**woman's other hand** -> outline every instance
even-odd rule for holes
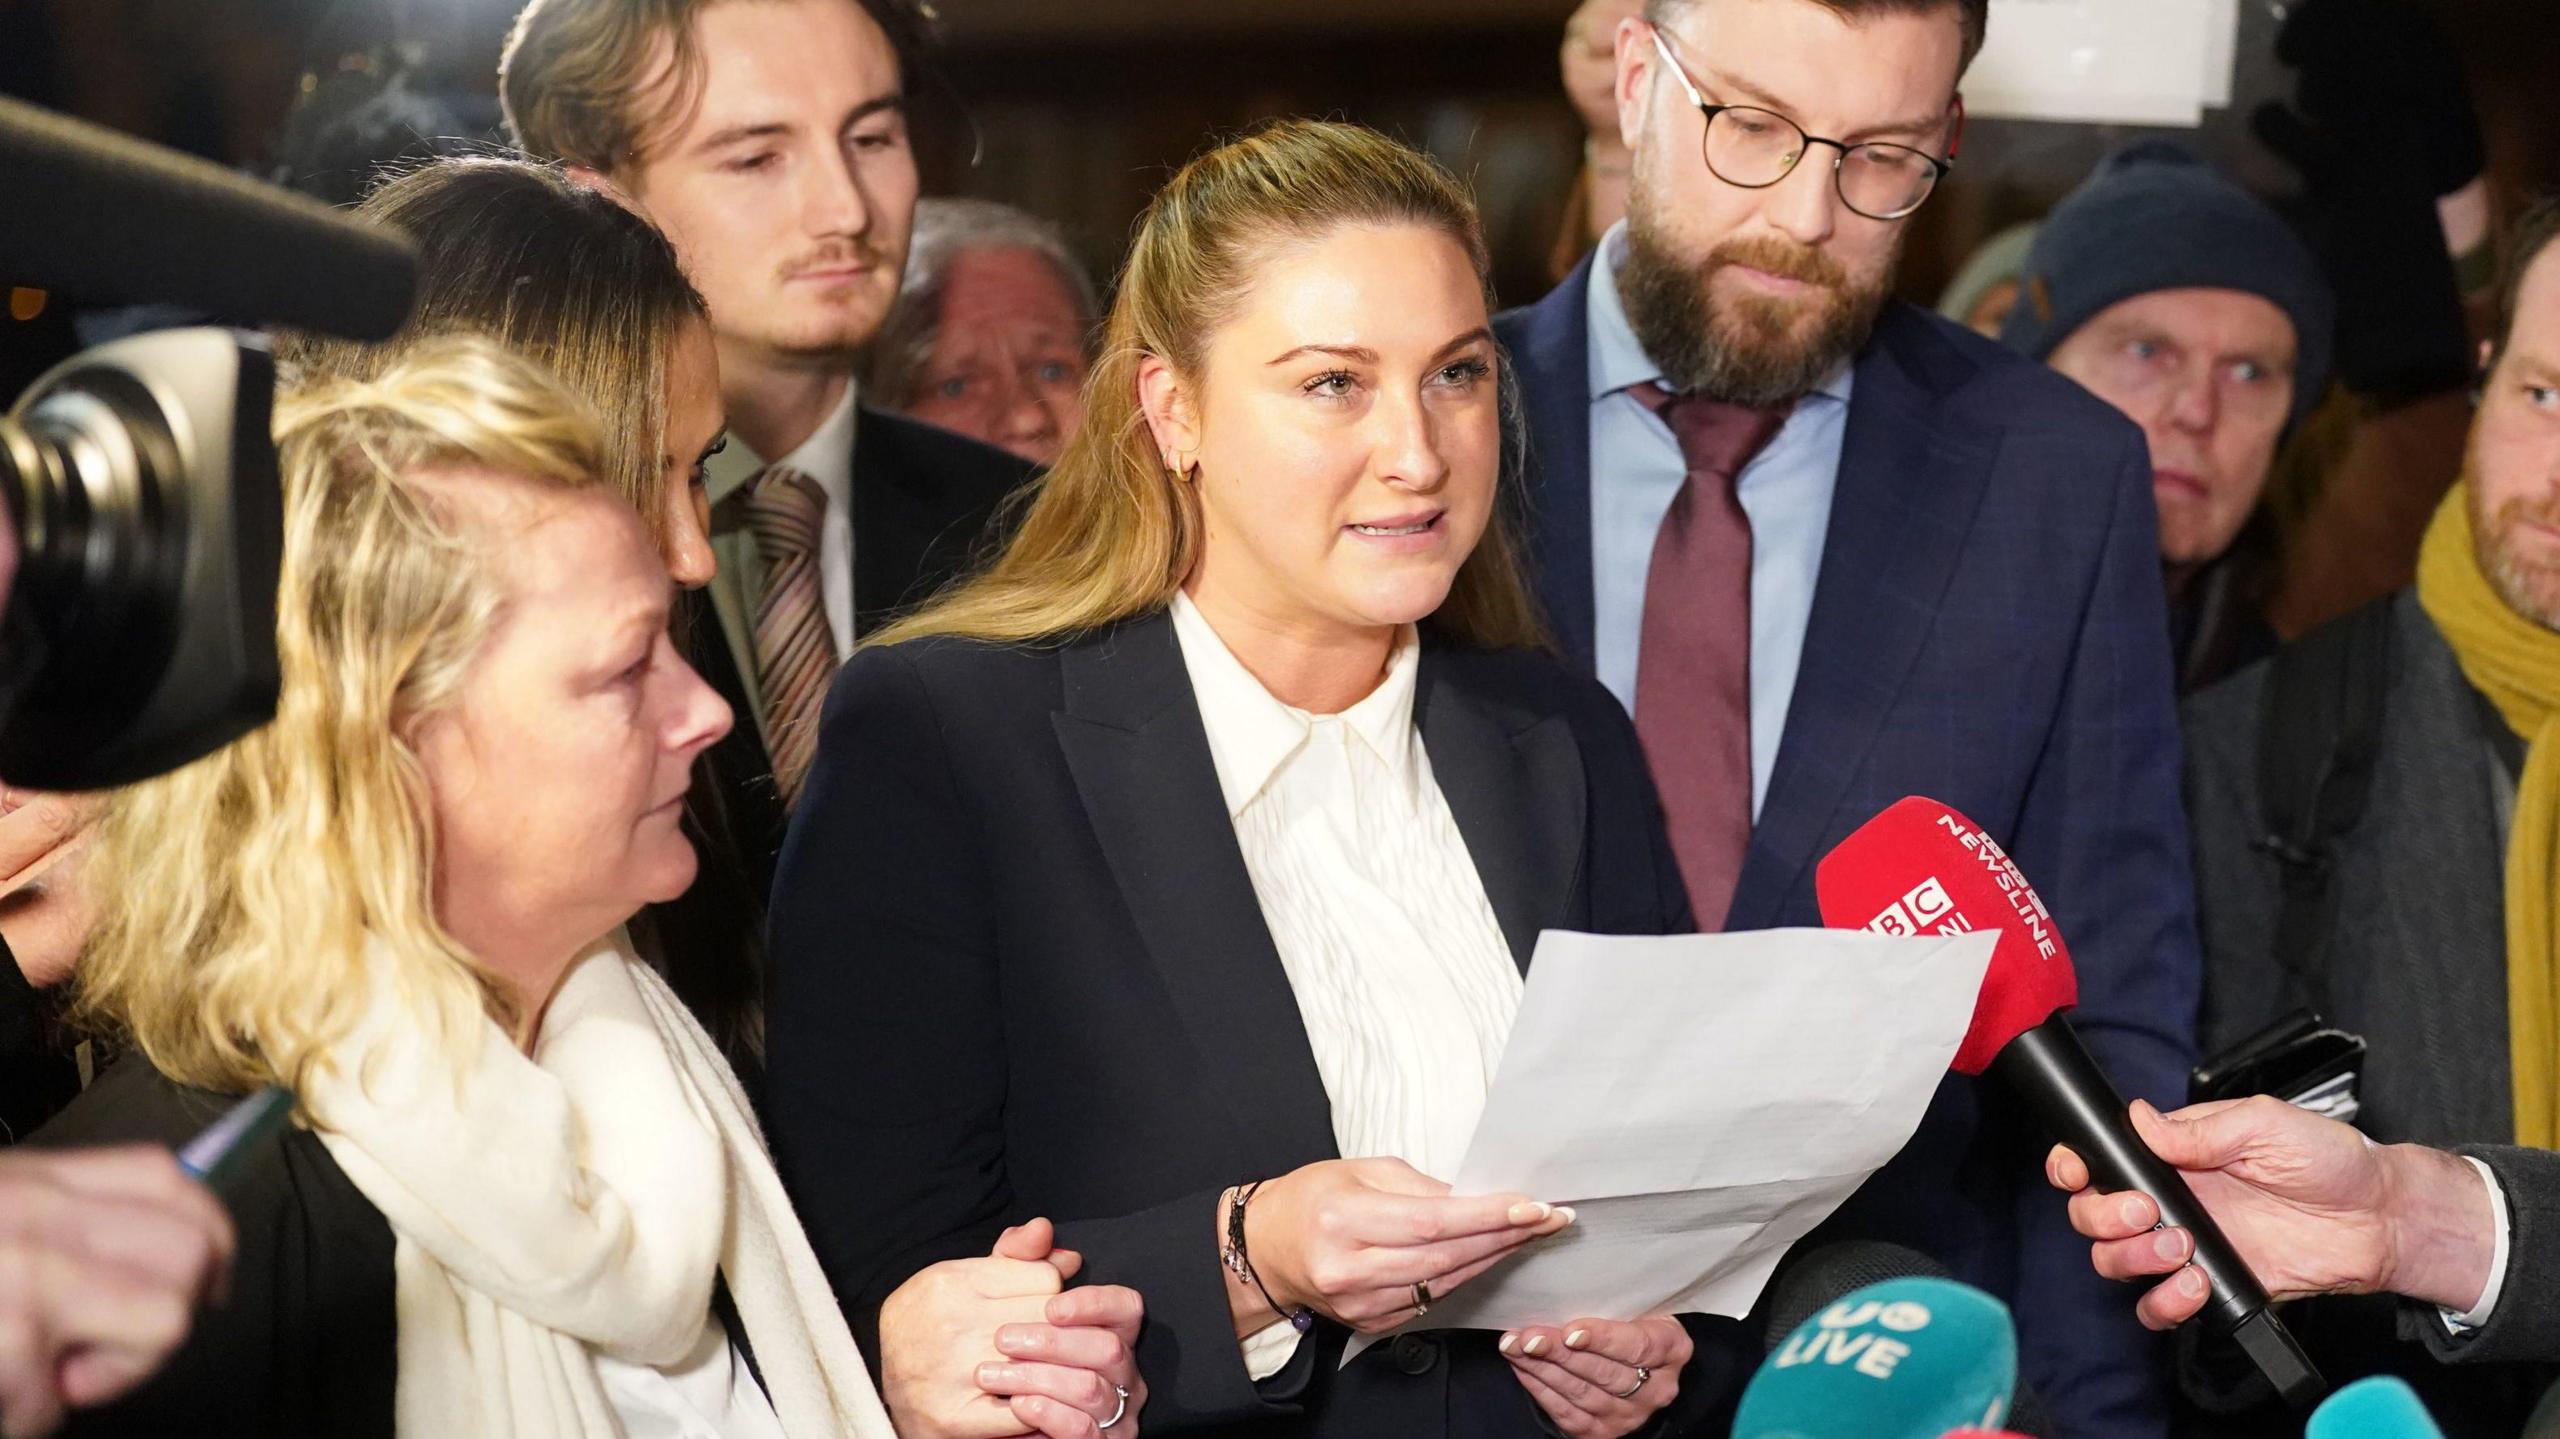
[[[1498,1343],[1518,1379],[1557,1429],[1572,1439],[1618,1439],[1646,1425],[1678,1396],[1681,1372],[1693,1353],[1693,1341],[1675,1318],[1658,1316],[1630,1322],[1582,1319],[1560,1326],[1533,1326],[1506,1333]]]
[[[996,1342],[1005,1359],[980,1366],[979,1386],[1008,1400],[1017,1418],[1046,1439],[1093,1439],[1107,1427],[1115,1439],[1135,1439],[1147,1391],[1133,1356],[1143,1318],[1143,1301],[1136,1290],[1123,1286],[1085,1286],[1063,1291],[1044,1305],[1044,1324],[1009,1324],[996,1331]],[[1055,1231],[1046,1219],[1035,1219],[1000,1236],[996,1256],[1021,1260],[1041,1254],[1070,1280],[1081,1267],[1080,1255],[1051,1248]]]
[[[1143,1307],[1136,1292],[1120,1286],[1064,1287],[1083,1267],[1080,1254],[1055,1248],[1054,1226],[1037,1218],[1004,1232],[987,1258],[941,1262],[915,1274],[884,1302],[881,1312],[883,1395],[903,1439],[1006,1439],[1025,1434],[1054,1439],[1097,1439],[1107,1422],[1113,1439],[1134,1437],[1145,1394],[1133,1357]]]

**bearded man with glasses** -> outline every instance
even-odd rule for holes
[[[2125,1094],[2177,1102],[2193,1059],[2199,971],[2149,460],[2141,431],[2066,379],[1890,295],[1907,224],[1958,161],[1961,74],[1981,44],[1989,0],[1653,0],[1617,30],[1615,103],[1632,163],[1628,218],[1555,293],[1497,323],[1522,381],[1536,577],[1563,644],[1633,712],[1662,795],[1674,846],[1701,925],[1741,930],[1818,923],[1814,862],[1884,805],[1921,792],[1977,816],[2038,883],[2080,963],[2078,1027]],[[2041,1152],[2025,1117],[1997,1090],[1950,1078],[1911,1144],[1816,1238],[1877,1237],[1923,1250],[2014,1305],[2023,1367],[2074,1439],[2165,1432],[2157,1362],[2036,1180]]]

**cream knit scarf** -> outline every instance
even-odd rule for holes
[[[663,981],[624,951],[617,934],[578,960],[553,1000],[531,1058],[484,1021],[474,1061],[458,1076],[375,967],[378,993],[360,1028],[303,1096],[324,1142],[354,1184],[386,1216],[396,1236],[397,1432],[404,1439],[619,1439],[621,1428],[596,1371],[595,1353],[654,1367],[680,1361],[702,1336],[716,1270],[726,1275],[782,1429],[794,1439],[896,1439],[863,1362],[778,1180],[737,1079]]]

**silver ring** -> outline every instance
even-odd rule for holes
[[[1427,1314],[1433,1302],[1433,1297],[1427,1281],[1416,1281],[1412,1287],[1411,1296],[1413,1301],[1412,1305],[1416,1318]]]
[[[1117,1398],[1117,1404],[1112,1415],[1097,1426],[1098,1430],[1108,1430],[1115,1426],[1127,1413],[1129,1394],[1128,1388],[1113,1384]]]
[[[1611,1396],[1622,1401],[1631,1398],[1641,1390],[1650,1377],[1650,1370],[1645,1366],[1639,1364],[1634,1366],[1636,1375],[1635,1383],[1627,1390]]]

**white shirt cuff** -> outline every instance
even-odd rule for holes
[[[2486,1324],[2500,1298],[2510,1258],[2511,1224],[2509,1206],[2500,1183],[2492,1170],[2478,1158],[2464,1157],[2478,1171],[2486,1187],[2494,1218],[2494,1248],[2490,1275],[2478,1302],[2468,1311],[2457,1313],[2448,1307],[2439,1306],[2441,1315],[2450,1332],[2459,1336]]]
[[[1287,1366],[1304,1336],[1294,1325],[1284,1320],[1241,1339],[1239,1345],[1249,1377],[1257,1383],[1270,1378]]]

